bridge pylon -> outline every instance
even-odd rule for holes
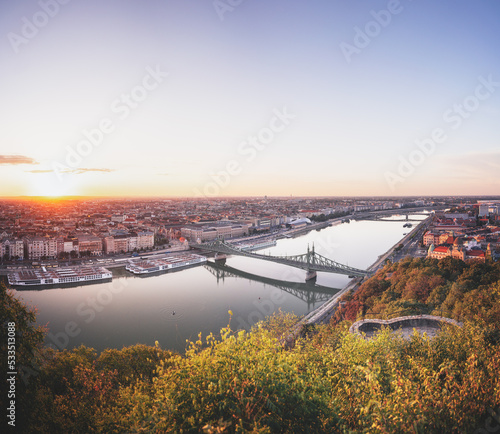
[[[313,270],[309,270],[309,268],[306,273],[306,275],[305,280],[308,281],[315,280],[317,277],[317,272]]]
[[[306,255],[308,268],[306,270],[306,275],[305,280],[308,281],[314,280],[317,278],[317,274],[316,270],[312,269],[310,265],[315,263],[315,254],[314,243],[313,243],[312,247],[312,251],[308,246]]]
[[[218,261],[225,261],[227,259],[227,255],[224,253],[216,252],[215,256],[215,260]]]

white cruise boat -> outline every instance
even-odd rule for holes
[[[140,275],[149,274],[161,271],[177,269],[179,268],[206,263],[207,258],[203,256],[194,254],[181,254],[183,255],[170,256],[160,259],[151,259],[136,261],[131,261],[126,265],[125,269],[131,273]]]
[[[33,269],[14,271],[8,274],[8,281],[10,285],[22,287],[25,286],[38,286],[82,283],[112,279],[112,274],[107,268],[96,266],[82,266],[80,267],[70,267],[54,269],[48,269],[44,267],[37,269]]]
[[[246,244],[235,247],[242,249],[240,250],[244,251],[253,251],[263,249],[269,247],[276,246],[277,244],[276,240],[266,240],[268,241],[259,242],[252,244]]]

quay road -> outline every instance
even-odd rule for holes
[[[410,237],[407,243],[405,243],[403,248],[396,252],[394,252],[391,258],[392,262],[397,262],[402,259],[408,256],[415,257],[425,257],[427,254],[427,250],[425,247],[421,247],[420,243],[424,235],[432,221],[432,218],[428,218],[422,223],[417,226],[416,231],[414,230],[410,233]]]
[[[401,240],[393,246],[384,254],[379,257],[368,269],[372,275],[381,268],[383,267],[387,259],[391,260],[391,262],[396,262],[408,256],[417,257],[422,257],[422,251],[420,248],[419,242],[428,228],[432,221],[432,215],[431,215],[416,226]],[[403,246],[400,249],[399,246]]]

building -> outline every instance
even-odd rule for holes
[[[455,240],[453,236],[448,233],[444,233],[440,235],[439,234],[438,244],[453,244]]]
[[[90,255],[97,256],[102,255],[103,251],[103,247],[101,238],[93,235],[80,235],[76,238],[78,239],[79,253],[81,254],[85,252],[90,252]]]
[[[305,227],[309,224],[311,224],[311,221],[307,218],[300,218],[289,223],[290,227],[293,229],[297,229]]]
[[[431,245],[428,251],[427,257],[437,259],[439,260],[447,257],[451,256],[451,251],[450,247],[444,246],[439,246],[435,247],[434,245]]]
[[[22,240],[18,239],[5,239],[0,242],[0,259],[24,259],[24,244]]]
[[[449,257],[462,260],[464,261],[469,260],[473,260],[483,262],[485,262],[487,254],[482,250],[478,249],[474,249],[468,250],[465,247],[461,246],[459,242],[455,242],[453,246],[437,246],[431,245],[428,251],[427,257],[436,259],[440,260]]]
[[[469,214],[467,213],[444,213],[444,217],[447,219],[455,220],[456,219],[465,220],[469,219]]]
[[[137,233],[134,232],[131,232],[125,236],[128,238],[128,242],[127,249],[129,249],[124,251],[133,251],[137,249],[138,247],[138,238]]]
[[[78,252],[78,240],[75,238],[66,238],[60,237],[56,239],[57,245],[57,257],[61,257],[62,254],[66,253],[70,253],[74,250],[77,254]]]
[[[111,221],[117,223],[121,223],[128,217],[125,215],[116,214],[111,217]]]
[[[67,253],[72,253],[70,252],[75,251],[77,253],[79,252],[79,248],[78,241],[76,238],[72,239],[65,238],[63,241],[63,251]]]
[[[488,216],[489,214],[489,209],[490,205],[488,204],[480,204],[479,206],[479,210],[478,214],[480,218],[481,217]]]
[[[466,259],[477,260],[475,261],[484,262],[486,261],[486,255],[484,251],[482,250],[477,249],[473,249],[471,250],[467,250],[466,253]]]
[[[149,231],[143,231],[138,233],[137,234],[137,248],[140,249],[149,249],[153,247],[154,247],[154,233]]]
[[[429,246],[433,244],[436,245],[440,244],[439,243],[439,234],[435,233],[431,231],[428,231],[424,234],[423,239],[423,243],[425,246]]]
[[[114,237],[114,251],[110,253],[125,253],[130,251],[130,237],[126,235],[117,235],[115,236]]]
[[[181,229],[181,236],[188,240],[196,242],[199,241],[201,242],[213,240],[219,238],[231,238],[240,237],[248,234],[248,224],[218,224],[201,226],[195,225],[191,226],[187,226]]]
[[[115,246],[114,237],[112,236],[107,236],[103,238],[103,249],[106,254],[110,254],[115,253]]]
[[[261,217],[250,220],[251,225],[252,223],[251,229],[254,231],[261,231],[270,230],[273,228],[278,227],[287,222],[285,216],[267,216],[265,217]]]
[[[50,259],[49,258],[53,259],[57,258],[57,240],[53,238],[37,236],[28,236],[23,239],[24,247],[24,255],[27,259],[34,260],[38,260],[44,258]]]

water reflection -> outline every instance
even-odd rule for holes
[[[319,285],[312,281],[308,281],[304,283],[280,280],[261,276],[231,267],[221,262],[214,262],[208,261],[204,266],[208,271],[216,277],[218,283],[225,280],[228,277],[237,277],[273,286],[286,292],[296,297],[306,303],[308,310],[318,302],[325,302],[330,299],[333,295],[340,291],[340,289]]]

